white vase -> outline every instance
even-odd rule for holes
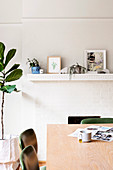
[[[11,137],[6,136],[6,139],[2,140],[0,140],[0,170],[16,170],[19,164],[19,147],[18,138],[17,136],[13,137],[15,136],[9,136]]]

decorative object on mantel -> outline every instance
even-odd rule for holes
[[[60,74],[68,74],[68,67],[63,68],[61,71],[60,69]]]
[[[106,69],[106,50],[85,50],[84,54],[85,52],[85,66],[87,70],[89,73],[92,72],[97,73],[97,71],[102,71],[100,70]]]
[[[61,56],[48,56],[47,59],[47,73],[52,74],[58,74],[60,72],[61,68]]]
[[[0,140],[0,169],[4,170],[9,169],[17,169],[19,163],[17,159],[19,159],[18,141],[18,137],[14,136],[9,138],[4,138],[4,124],[3,120],[4,112],[4,104],[5,98],[4,100],[5,93],[7,93],[9,94],[14,91],[17,92],[19,92],[16,87],[16,85],[9,85],[6,83],[11,82],[17,80],[22,76],[22,70],[17,68],[21,65],[19,64],[15,64],[8,70],[6,70],[7,66],[11,59],[15,56],[16,50],[17,49],[13,49],[9,50],[6,56],[6,58],[4,58],[5,46],[1,41],[0,44],[0,90],[2,93],[1,113],[1,125],[2,129],[1,132],[2,140]],[[3,157],[3,162],[2,160]],[[16,151],[15,149],[16,147]]]
[[[27,64],[28,62],[32,72],[32,74],[40,74],[40,68],[38,60],[34,58],[31,60],[28,58]]]
[[[40,69],[40,74],[43,74],[44,72],[44,70],[42,69]]]
[[[104,69],[100,71],[97,71],[98,74],[109,74],[111,72],[107,69]]]
[[[82,66],[77,63],[78,64],[70,66],[68,70],[69,74],[85,74],[86,72],[86,68]]]

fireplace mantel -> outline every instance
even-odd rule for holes
[[[76,74],[72,75],[66,74],[27,74],[27,79],[30,81],[36,81],[34,82],[39,81],[113,81],[113,74]]]

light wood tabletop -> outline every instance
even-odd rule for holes
[[[47,128],[47,170],[113,170],[113,140],[112,142],[98,141],[92,141],[88,143],[79,143],[77,138],[69,137],[68,135],[75,131],[76,129],[80,128],[84,128],[89,126],[91,125],[87,125],[77,124],[75,125],[48,125]],[[101,124],[98,126],[102,126],[113,127],[113,124]]]

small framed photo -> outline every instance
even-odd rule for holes
[[[61,57],[59,56],[48,56],[47,59],[47,73],[52,74],[58,74],[60,72],[61,68]]]
[[[102,71],[100,70],[106,69],[106,50],[85,50],[85,66],[88,72],[93,72]]]

